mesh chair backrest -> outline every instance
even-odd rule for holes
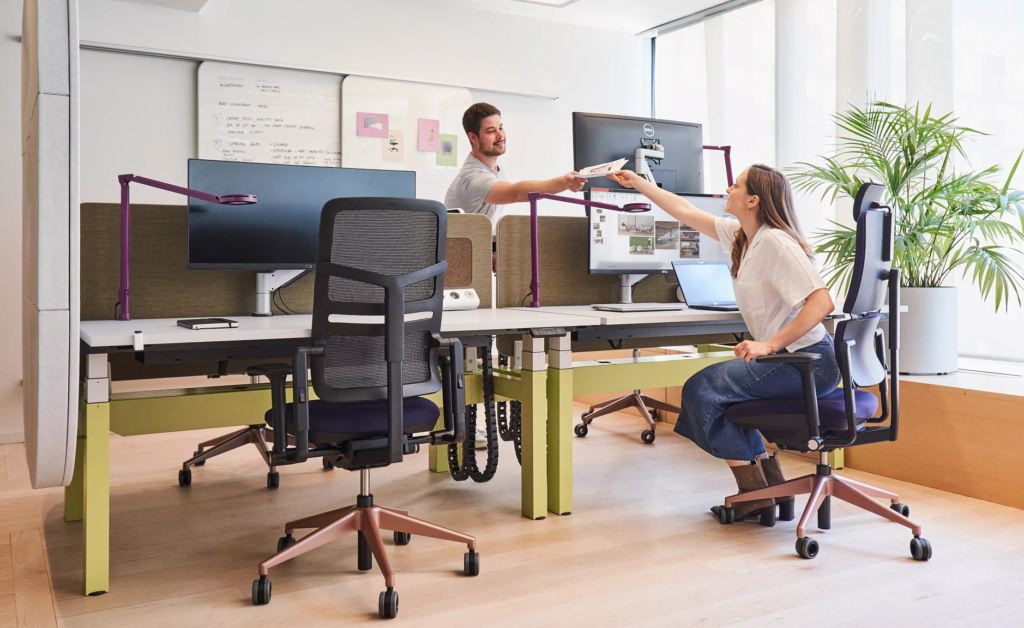
[[[885,187],[867,183],[857,197],[855,255],[850,285],[842,312],[858,318],[838,323],[836,330],[836,340],[853,339],[856,343],[851,350],[851,369],[854,382],[860,387],[877,385],[886,377],[885,365],[879,359],[875,346],[875,332],[880,321],[888,286],[887,273],[891,267],[891,247],[892,229],[891,216],[887,211],[870,208],[870,203],[878,200],[870,197],[880,196]]]
[[[344,198],[328,201],[321,214],[318,269],[327,263],[394,277],[405,275],[433,266],[444,260],[447,216],[441,203],[413,199],[373,198]],[[382,320],[385,314],[385,287],[333,275],[318,270],[314,290],[312,341],[324,349],[324,357],[311,359],[314,389],[320,398],[332,401],[357,401],[387,398],[387,364],[385,358],[385,343],[389,321]],[[440,389],[436,349],[432,349],[431,334],[440,332],[443,286],[443,274],[407,286],[404,295],[406,319],[393,329],[403,340],[402,384],[405,397],[433,393]]]

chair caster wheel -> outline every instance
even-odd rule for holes
[[[717,514],[721,525],[729,525],[735,523],[735,513],[734,509],[723,505],[717,507]]]
[[[648,411],[651,417],[655,422],[660,421],[660,411],[655,409],[656,410],[651,410],[649,409]]]
[[[265,576],[261,576],[261,577],[253,581],[252,592],[252,601],[254,605],[264,605],[269,603],[271,596],[271,582],[269,578]]]
[[[928,561],[932,555],[932,550],[929,542],[923,538],[915,536],[911,541],[910,546],[911,554],[914,560],[919,561]]]
[[[325,456],[326,457],[322,457],[322,465],[324,470],[334,470],[335,466],[334,462]]]
[[[280,477],[279,472],[269,472],[267,475],[267,485],[268,489],[275,489],[279,488],[280,484]]]
[[[193,466],[204,466],[206,462],[206,460],[204,460],[199,462],[193,463]],[[203,452],[199,451],[195,451],[193,454],[193,457],[200,455]]]
[[[797,554],[804,559],[812,559],[817,556],[819,550],[819,546],[816,540],[808,537],[797,538],[796,547]]]
[[[386,591],[380,593],[379,600],[379,617],[388,619],[397,617],[398,608],[398,593],[389,587]]]
[[[277,552],[280,552],[288,547],[289,547],[297,542],[295,538],[291,534],[287,534],[284,536],[279,538],[277,545]]]
[[[178,477],[179,486],[186,487],[190,486],[192,479],[191,474],[191,470],[187,469],[179,470]]]
[[[464,554],[464,574],[467,576],[475,576],[479,575],[480,569],[480,554],[473,550],[471,550]]]
[[[646,444],[651,444],[655,441],[656,435],[655,430],[646,430],[642,432],[641,437],[642,442]]]
[[[891,504],[890,508],[894,511],[905,517],[909,518],[910,512],[909,506],[901,503],[897,503],[895,504]]]
[[[411,540],[411,534],[407,533],[398,532],[394,532],[394,541],[395,545],[402,546],[408,545]]]
[[[589,430],[586,424],[581,423],[574,427],[574,432],[576,436],[582,438],[587,436]]]
[[[795,517],[795,499],[791,498],[790,499],[778,502],[778,512],[777,519],[780,521],[792,521]]]

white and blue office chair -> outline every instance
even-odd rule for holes
[[[914,560],[928,561],[932,552],[929,542],[921,536],[921,527],[908,520],[909,508],[899,502],[898,495],[832,474],[826,453],[836,449],[897,440],[899,419],[898,343],[899,333],[899,269],[891,267],[893,239],[893,210],[880,204],[885,187],[868,182],[859,189],[853,210],[856,223],[855,262],[843,312],[851,318],[837,324],[835,339],[836,355],[843,381],[840,388],[818,399],[812,371],[820,355],[804,353],[784,353],[758,358],[757,362],[789,364],[800,371],[803,387],[803,400],[764,399],[736,404],[726,409],[727,420],[744,428],[755,429],[781,449],[822,454],[816,473],[763,489],[747,492],[727,498],[719,516],[723,524],[734,522],[732,505],[739,502],[811,494],[797,527],[796,552],[805,559],[816,557],[819,543],[805,534],[812,515],[817,513],[819,529],[830,529],[830,497],[835,497],[910,528],[914,535],[909,547]],[[882,332],[878,327],[887,294],[890,348],[889,379],[886,370],[886,354]],[[881,416],[873,417],[878,408],[878,397],[862,388],[878,385],[882,408]],[[890,500],[888,508],[875,499]]]

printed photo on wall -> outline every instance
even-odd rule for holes
[[[405,149],[404,138],[404,133],[398,129],[390,131],[388,138],[381,138],[382,148],[382,161],[388,163],[400,163],[404,162],[404,153]]]
[[[389,134],[388,115],[384,114],[357,112],[356,132],[357,136],[388,138]]]
[[[439,139],[439,146],[436,159],[436,165],[441,166],[457,166],[457,145],[458,137],[453,134],[440,134]]]
[[[656,221],[656,249],[674,250],[678,245],[679,237],[679,223],[675,221]]]
[[[680,238],[680,249],[679,258],[698,258],[700,254],[700,245],[699,240],[692,240],[684,238]]]
[[[418,151],[437,152],[439,149],[439,142],[440,138],[439,131],[439,120],[419,118],[418,123]]]

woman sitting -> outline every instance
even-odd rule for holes
[[[725,409],[732,404],[766,398],[802,399],[801,379],[796,368],[786,364],[759,364],[754,359],[779,352],[808,352],[822,355],[813,370],[818,397],[829,394],[839,385],[840,376],[832,342],[821,322],[835,307],[823,280],[811,263],[813,252],[801,234],[794,212],[791,187],[782,173],[765,165],[754,165],[742,173],[730,189],[725,211],[733,217],[717,217],[699,209],[682,198],[661,189],[629,170],[607,175],[625,187],[635,189],[679,221],[720,242],[725,252],[731,255],[731,273],[738,308],[753,339],[739,343],[734,350],[738,358],[706,367],[686,381],[682,391],[681,410],[675,430],[714,456],[726,460],[742,493],[786,481],[776,457],[768,458],[759,431],[740,428],[725,419]],[[774,524],[774,499],[737,503],[734,507],[736,520],[757,515],[765,526]]]

